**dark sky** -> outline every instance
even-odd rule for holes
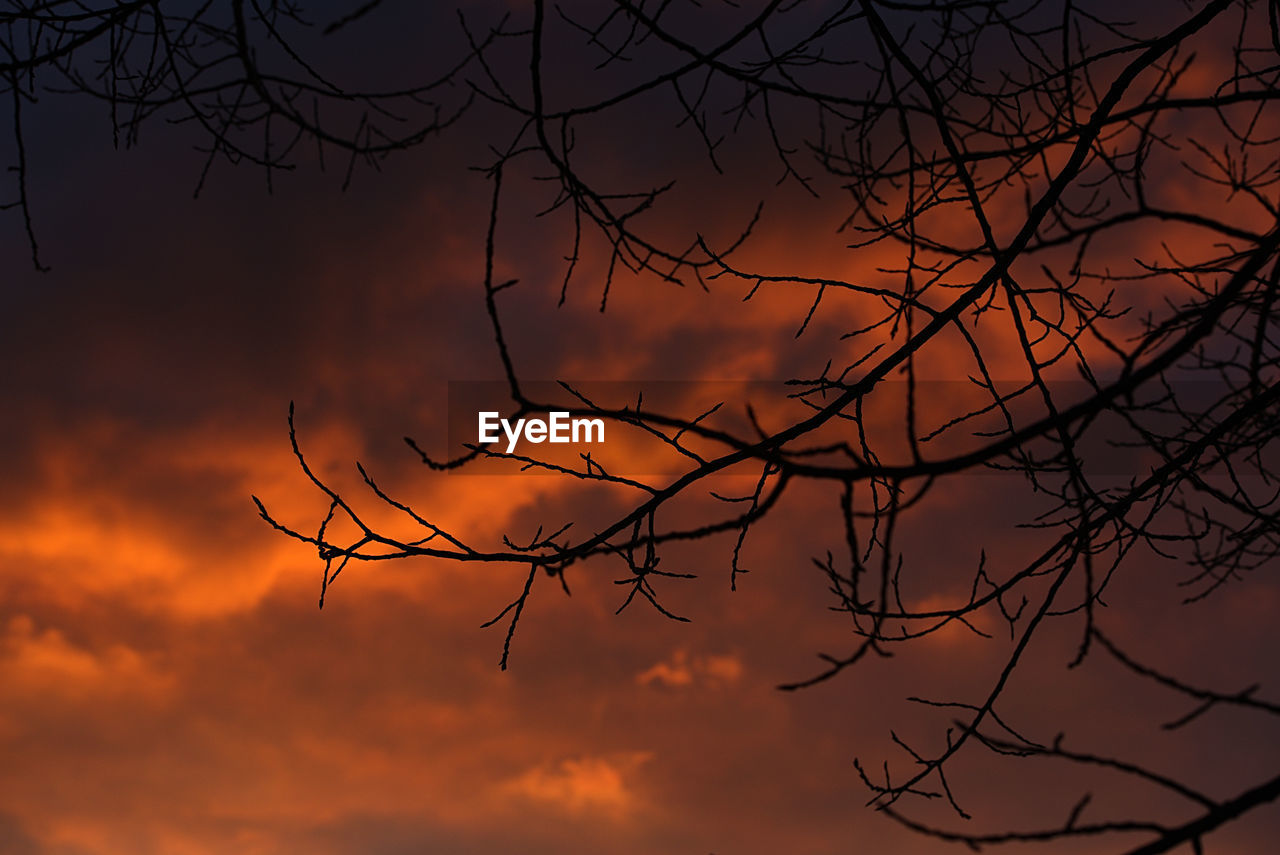
[[[249,500],[257,494],[280,519],[312,531],[327,508],[291,456],[285,413],[295,400],[300,437],[316,470],[354,492],[358,459],[385,485],[476,543],[532,534],[537,525],[621,513],[628,499],[540,476],[432,475],[400,441],[406,433],[444,451],[448,381],[500,379],[481,288],[489,181],[479,171],[515,125],[483,103],[447,132],[343,182],[344,163],[331,153],[322,172],[309,152],[267,186],[263,169],[218,161],[195,199],[203,158],[195,128],[148,121],[138,146],[114,150],[104,105],[46,91],[26,112],[31,210],[47,274],[34,272],[17,211],[0,220],[5,277],[0,292],[0,746],[0,852],[46,855],[528,853],[913,854],[943,850],[870,809],[855,767],[910,769],[892,734],[937,751],[951,714],[908,701],[911,696],[978,702],[1012,648],[1006,626],[992,620],[987,640],[957,625],[818,687],[790,694],[775,687],[816,673],[818,651],[843,654],[856,642],[810,558],[843,546],[832,486],[802,485],[752,533],[737,592],[728,586],[732,536],[673,546],[663,563],[699,577],[660,585],[664,604],[693,620],[676,624],[641,604],[618,615],[620,566],[597,560],[573,569],[571,598],[551,582],[534,590],[507,672],[498,670],[502,628],[479,629],[520,590],[520,569],[417,559],[349,567],[317,611],[321,567],[314,550],[271,531]],[[592,249],[560,306],[567,220],[531,217],[555,196],[532,168],[513,171],[497,275],[522,279],[504,298],[512,345],[530,378],[709,381],[768,380],[819,372],[826,358],[856,352],[840,335],[860,322],[861,303],[835,295],[795,337],[813,299],[812,289],[768,289],[744,303],[750,282],[717,279],[708,291],[622,275],[601,314],[605,260]],[[671,206],[643,221],[659,235],[727,241],[763,198],[768,216],[743,258],[763,268],[891,283],[900,260],[889,245],[851,253],[837,227],[849,200],[829,180],[817,199],[783,175],[758,120],[724,146],[726,175],[712,171],[693,135],[656,96],[622,117],[582,121],[582,168],[617,188],[678,176]],[[1274,774],[1280,747],[1266,719],[1212,714],[1172,734],[1158,725],[1187,711],[1183,700],[1096,654],[1071,671],[1080,628],[1066,621],[1039,634],[1005,697],[1005,713],[1043,741],[1061,732],[1082,751],[1122,752],[1225,798]],[[1261,573],[1183,608],[1185,566],[1139,548],[1108,594],[1107,631],[1149,662],[1225,692],[1274,680],[1280,586]],[[1040,509],[1017,477],[975,475],[940,486],[898,534],[920,605],[963,597],[980,554],[1011,568],[1044,546],[1039,531],[1017,528]],[[1038,761],[1011,766],[976,751],[959,759],[949,780],[975,823],[1034,828],[1061,822],[1088,788],[1100,819],[1138,813],[1176,822],[1187,806],[1112,777]],[[434,75],[463,50],[453,15],[386,6],[332,39],[299,36],[324,68],[359,86]],[[558,103],[580,103],[666,61],[659,45],[642,67],[592,71],[578,48],[550,58]],[[1209,851],[1237,855],[1273,852],[1280,816],[1268,807],[1224,830]],[[920,357],[921,375],[934,382],[964,380],[963,352],[946,340]],[[1179,232],[1132,229],[1113,251],[1120,266]],[[923,416],[941,421],[953,404],[943,382]],[[750,491],[755,475],[721,477],[712,490]],[[501,74],[518,83],[525,60],[516,41]],[[1186,85],[1212,87],[1216,65],[1207,59]],[[926,804],[917,816],[955,826],[966,822]],[[677,512],[694,519],[711,504],[702,494]],[[473,21],[494,20],[497,6],[472,4]],[[998,366],[1012,339],[987,338]],[[1137,306],[1158,301],[1143,289],[1126,297]],[[746,13],[715,9],[711,26]],[[1052,852],[1096,852],[1088,840]]]

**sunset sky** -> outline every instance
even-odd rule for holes
[[[658,582],[663,605],[691,620],[674,623],[641,601],[621,613],[623,564],[598,558],[570,568],[570,596],[540,577],[516,633],[509,669],[499,670],[505,624],[482,629],[521,589],[522,568],[418,559],[349,565],[318,610],[322,568],[315,549],[273,531],[257,514],[255,495],[283,522],[314,533],[329,503],[308,483],[290,449],[287,413],[295,401],[298,436],[314,469],[354,496],[361,488],[356,462],[439,524],[489,547],[578,519],[582,526],[623,513],[635,497],[542,476],[429,472],[401,437],[448,454],[449,382],[502,379],[481,289],[490,184],[479,167],[508,136],[510,118],[482,103],[445,133],[343,181],[345,160],[300,154],[296,171],[274,173],[220,159],[194,199],[205,157],[195,128],[151,120],[136,146],[113,148],[107,107],[78,96],[47,93],[24,114],[33,223],[46,273],[35,272],[19,213],[0,217],[0,819],[0,853],[16,855],[360,855],[558,853],[731,855],[961,852],[965,847],[919,837],[872,808],[855,765],[907,775],[913,764],[893,738],[939,750],[954,712],[911,702],[912,697],[980,703],[1013,645],[1007,626],[991,621],[986,639],[956,625],[802,692],[777,689],[821,670],[817,653],[848,654],[857,642],[812,560],[844,547],[835,484],[801,484],[749,534],[735,591],[729,584],[733,534],[670,546],[662,566],[698,576]],[[796,338],[814,299],[812,289],[764,289],[744,303],[753,283],[724,277],[705,290],[621,275],[601,313],[606,258],[587,252],[560,306],[567,221],[533,216],[556,198],[535,169],[513,170],[495,279],[521,279],[502,299],[511,346],[526,378],[632,382],[780,381],[852,359],[863,344],[841,338],[860,323],[858,300],[833,294]],[[761,128],[726,142],[724,175],[709,168],[697,136],[655,103],[652,111],[583,122],[580,159],[592,174],[627,187],[680,178],[658,233],[729,243],[764,200],[766,217],[742,258],[766,269],[892,283],[893,248],[846,249],[847,198],[829,175],[817,199],[783,174]],[[1096,653],[1072,670],[1080,627],[1066,620],[1037,635],[1002,704],[1029,735],[1095,754],[1124,753],[1225,799],[1276,775],[1280,728],[1250,711],[1214,712],[1175,732],[1159,727],[1191,709],[1184,699]],[[1108,591],[1104,628],[1136,657],[1195,685],[1280,699],[1280,580],[1261,572],[1183,607],[1185,564],[1136,549]],[[964,598],[980,558],[1012,567],[1043,548],[1043,532],[1019,527],[1044,509],[1019,477],[973,473],[940,485],[897,534],[920,603]],[[1176,824],[1194,816],[1183,801],[1046,760],[1002,761],[977,751],[958,757],[948,780],[971,820],[921,802],[913,816],[948,827],[1029,828],[1060,825],[1087,790],[1094,821],[1140,814]],[[387,7],[336,36],[325,63],[358,82],[434,75],[465,51],[453,15]],[[1259,808],[1208,840],[1214,855],[1265,855],[1280,841],[1280,807]],[[571,52],[554,58],[552,87],[562,105],[595,98],[638,70],[592,76]],[[969,371],[945,340],[918,364],[938,392],[921,417],[937,425]],[[1121,266],[1185,232],[1142,224],[1101,247]],[[1054,853],[1126,852],[1146,837],[1057,843]],[[712,478],[715,492],[749,493],[759,469]],[[1144,3],[1156,29],[1195,10]],[[704,490],[675,511],[695,520],[711,503]],[[991,354],[1017,363],[1010,339],[991,338]],[[479,21],[496,18],[498,3],[464,3]],[[1125,298],[1137,307],[1159,304],[1143,283]],[[1179,84],[1212,91],[1213,66]],[[1228,210],[1226,193],[1194,202],[1204,210]]]

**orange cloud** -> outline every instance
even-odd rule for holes
[[[104,697],[138,697],[155,700],[170,696],[175,686],[173,675],[165,673],[150,658],[124,644],[114,643],[98,649],[73,643],[63,631],[55,627],[38,628],[31,616],[20,614],[9,619],[0,637],[0,691],[13,703],[31,704],[54,703],[68,699],[78,701]]]
[[[594,812],[616,817],[623,816],[635,810],[641,801],[636,791],[634,781],[636,771],[653,757],[652,752],[634,752],[628,754],[567,758],[555,763],[543,764],[528,769],[504,785],[503,790],[531,800],[575,813]]]
[[[659,662],[636,675],[636,682],[641,685],[657,685],[668,688],[688,688],[698,685],[717,687],[734,683],[741,679],[744,671],[744,665],[738,656],[727,654],[712,654],[692,657],[682,649],[676,651],[667,661]]]

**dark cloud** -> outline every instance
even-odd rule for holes
[[[45,851],[34,838],[29,835],[24,827],[17,818],[7,813],[0,812],[0,850],[11,855],[44,855]]]

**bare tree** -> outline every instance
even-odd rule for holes
[[[966,699],[920,699],[952,721],[938,749],[897,740],[904,758],[878,775],[859,765],[874,805],[924,835],[974,846],[1098,838],[1138,854],[1204,847],[1217,828],[1280,795],[1280,774],[1215,797],[1146,763],[1072,747],[1067,739],[1037,736],[1006,714],[1001,701],[1026,664],[1029,643],[1055,625],[1078,639],[1063,668],[1100,656],[1183,699],[1171,728],[1232,708],[1276,722],[1280,708],[1251,687],[1200,687],[1121,648],[1108,624],[1104,597],[1121,579],[1157,566],[1139,554],[1186,562],[1186,609],[1275,565],[1279,540],[1274,462],[1278,405],[1275,297],[1280,271],[1276,143],[1280,130],[1280,4],[1230,1],[1154,4],[1120,14],[1103,3],[1001,0],[683,5],[653,2],[533,4],[485,27],[459,18],[457,61],[429,84],[371,94],[350,92],[314,69],[294,47],[298,8],[233,1],[167,19],[156,1],[91,8],[39,2],[4,14],[8,58],[0,68],[14,103],[19,206],[30,228],[20,118],[39,70],[108,102],[126,142],[153,113],[201,125],[210,158],[248,159],[272,174],[307,140],[342,149],[354,163],[418,144],[471,105],[496,117],[484,170],[491,189],[482,291],[514,418],[558,408],[663,443],[676,473],[662,479],[621,474],[625,468],[591,454],[567,463],[474,444],[443,460],[408,442],[433,473],[501,462],[570,480],[578,489],[626,491],[630,509],[583,534],[551,522],[531,538],[481,544],[392,496],[361,466],[366,496],[341,495],[309,466],[290,413],[290,436],[300,467],[330,506],[314,534],[257,507],[268,524],[317,549],[324,566],[321,596],[350,563],[412,557],[521,566],[528,575],[493,622],[505,623],[504,668],[534,585],[567,585],[571,575],[626,567],[620,609],[642,599],[675,620],[666,587],[682,576],[660,562],[673,542],[723,539],[728,577],[736,582],[754,527],[808,482],[826,491],[842,525],[794,532],[858,639],[788,690],[809,686],[955,625],[1011,639],[991,641],[997,676]],[[844,326],[826,361],[782,388],[780,408],[766,413],[729,399],[708,411],[659,410],[641,400],[609,401],[568,383],[557,400],[539,399],[510,341],[503,300],[522,283],[497,279],[513,184],[551,191],[544,214],[561,225],[565,243],[561,300],[590,267],[603,270],[602,311],[612,288],[661,283],[798,294],[798,335],[815,335],[812,319],[837,317]],[[704,168],[763,200],[778,179],[811,194],[811,215],[842,235],[863,279],[750,260],[751,244],[776,223],[767,206],[700,211],[712,220],[683,232],[666,220],[676,182],[638,183],[601,171],[592,151],[602,127],[640,117],[702,147]],[[947,772],[973,751],[1016,760],[1034,757],[1125,778],[1182,800],[1179,820],[1108,816],[1083,798],[1048,827],[973,830],[973,824],[919,819],[918,801],[939,799],[967,818]],[[912,595],[932,576],[904,556],[898,533],[936,490],[987,469],[1020,479],[1042,547],[1020,565],[978,559],[961,594],[944,607]],[[921,366],[940,351],[962,369],[953,407],[939,420]],[[719,512],[701,516],[680,505],[723,473],[750,474],[755,486],[747,495],[714,495]],[[391,533],[367,522],[366,502],[401,513],[414,534]],[[330,24],[326,33],[378,10],[375,0]],[[392,132],[399,104],[416,109],[421,119]],[[885,405],[898,409],[890,423],[866,415]],[[731,163],[724,153],[736,144],[754,155]],[[344,134],[322,110],[349,117]]]
[[[302,148],[312,145],[322,169],[326,150],[337,152],[346,183],[358,163],[376,167],[390,153],[411,148],[456,121],[469,108],[475,93],[454,86],[462,70],[475,63],[480,52],[505,35],[500,25],[469,47],[463,44],[431,80],[405,81],[365,91],[330,76],[345,69],[343,53],[320,50],[305,5],[277,0],[228,0],[224,2],[80,2],[15,0],[0,12],[0,91],[11,102],[14,187],[0,210],[16,209],[23,220],[35,267],[42,268],[28,192],[29,154],[24,133],[24,114],[37,107],[40,95],[76,94],[102,102],[115,146],[137,146],[143,126],[152,118],[193,126],[205,159],[193,186],[198,196],[215,162],[246,163],[262,168],[269,191],[275,172],[295,169]],[[381,5],[375,0],[329,20],[320,32],[333,38]]]

